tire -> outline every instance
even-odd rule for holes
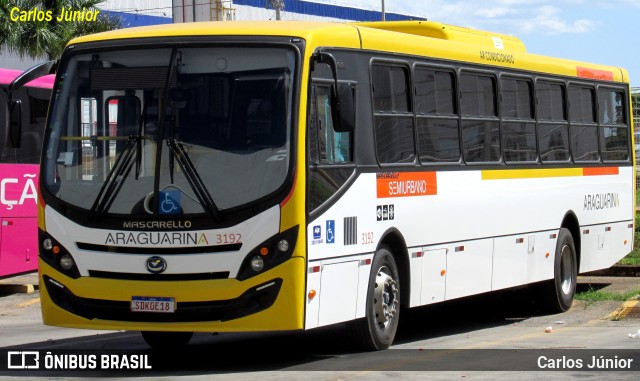
[[[167,350],[171,349],[173,350],[178,349],[187,345],[193,336],[193,332],[165,332],[143,331],[141,333],[144,340],[151,348],[159,350]]]
[[[546,294],[547,300],[546,306],[549,312],[554,313],[566,312],[572,305],[576,289],[577,281],[577,256],[573,237],[567,228],[561,228],[559,234],[555,251],[554,266],[554,279],[547,283],[547,290]]]
[[[366,311],[365,318],[354,322],[355,326],[353,331],[357,343],[362,350],[381,350],[386,349],[393,343],[398,326],[400,314],[400,284],[398,270],[393,256],[387,248],[381,248],[374,254],[369,280],[366,303]]]

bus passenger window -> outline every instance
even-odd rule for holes
[[[407,67],[384,64],[374,64],[371,69],[374,109],[375,142],[378,161],[385,164],[400,163],[413,163],[415,158],[414,121],[411,105],[409,78],[409,71]]]
[[[496,82],[492,76],[466,73],[461,75],[460,84],[462,123],[462,134],[464,158],[466,162],[495,162],[500,160],[500,135],[496,103]]]
[[[569,149],[568,126],[566,115],[565,91],[563,84],[543,81],[536,82],[536,93],[538,105],[537,109],[538,123],[538,143],[540,154],[540,158],[543,163],[554,162],[565,162],[569,160]]]
[[[538,127],[538,135],[541,161],[544,163],[549,162],[556,162],[560,161],[565,162],[569,160],[568,126],[564,124],[544,124],[540,123]]]
[[[592,88],[577,86],[569,86],[569,92],[571,145],[572,156],[576,162],[591,162],[599,160],[598,139],[598,134],[594,110],[595,112],[594,96]]]
[[[629,156],[630,131],[625,118],[625,111],[624,96],[622,91],[616,91],[602,88],[598,90],[599,115],[601,147],[602,157],[604,161],[628,160]]]
[[[414,92],[416,105],[418,149],[420,162],[424,164],[431,163],[458,162],[460,158],[459,121],[455,99],[455,78],[453,72],[436,70],[424,67],[417,67],[415,71],[415,87]]]
[[[532,89],[532,84],[529,80],[502,77],[501,82],[501,100],[502,104],[501,115],[503,119],[502,128],[502,137],[503,155],[505,162],[509,163],[524,162],[532,162],[537,160],[537,153],[535,129],[535,124],[533,118],[533,111],[532,102],[533,98]]]

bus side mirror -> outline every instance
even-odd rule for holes
[[[15,100],[9,102],[9,136],[12,148],[19,148],[21,144],[22,126],[22,104],[21,100]]]
[[[354,90],[350,84],[346,83],[340,83],[338,77],[338,64],[335,58],[331,53],[323,51],[317,51],[312,57],[312,64],[319,63],[328,65],[333,76],[334,84],[331,88],[331,103],[333,127],[336,132],[351,132],[355,130],[355,125]]]
[[[336,91],[332,86],[331,97],[332,107],[333,125],[335,132],[353,132],[355,129],[355,113],[354,100],[355,94],[354,89],[350,83],[338,83]]]

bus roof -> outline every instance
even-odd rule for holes
[[[527,53],[525,46],[517,37],[428,21],[369,22],[355,23],[288,21],[216,21],[208,22],[181,23],[129,28],[80,37],[72,40],[69,45],[103,40],[147,38],[154,37],[224,35],[269,36],[279,36],[298,37],[304,39],[312,50],[319,46],[353,48],[400,53],[494,66],[499,66],[534,72],[622,82],[628,82],[627,70],[616,67],[550,57]]]
[[[34,87],[50,89],[53,87],[55,76],[53,75],[47,75],[31,81],[24,86],[30,87]],[[0,85],[9,85],[16,77],[23,72],[19,70],[9,69],[0,68]]]

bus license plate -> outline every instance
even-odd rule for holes
[[[175,313],[175,298],[165,297],[143,297],[133,296],[131,302],[131,312],[169,313]]]

